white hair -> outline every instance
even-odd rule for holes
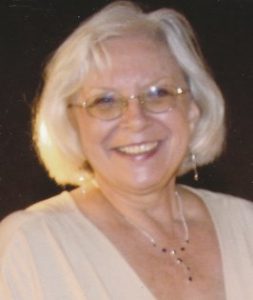
[[[128,33],[140,32],[165,43],[174,56],[185,75],[187,79],[191,93],[200,110],[200,118],[192,135],[188,152],[196,155],[198,165],[204,165],[214,160],[221,152],[225,135],[224,122],[224,103],[222,95],[203,60],[195,35],[190,25],[184,16],[172,9],[163,8],[149,13],[144,13],[137,5],[127,1],[117,1],[110,4],[94,15],[76,29],[57,50],[46,68],[44,88],[36,104],[34,119],[34,141],[39,156],[49,173],[49,176],[55,179],[58,184],[65,184],[82,185],[92,178],[92,171],[85,162],[78,135],[69,118],[67,104],[72,97],[77,94],[83,84],[91,69],[102,67],[106,59],[106,54],[103,48],[103,43],[110,38],[123,36]],[[179,169],[179,174],[183,174],[191,169],[192,165],[188,154]]]

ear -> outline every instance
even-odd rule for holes
[[[188,118],[190,126],[191,131],[193,132],[198,121],[200,117],[200,109],[196,102],[193,100],[192,99],[189,103],[188,114]]]

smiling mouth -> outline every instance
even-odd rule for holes
[[[147,153],[153,151],[158,146],[158,142],[152,142],[148,143],[144,143],[136,145],[126,146],[120,147],[116,149],[118,151],[125,154],[132,155],[139,155]]]

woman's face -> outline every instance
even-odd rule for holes
[[[160,113],[152,113],[144,111],[138,101],[134,100],[128,102],[128,107],[121,117],[108,121],[99,119],[92,116],[83,108],[75,108],[74,113],[85,158],[89,161],[94,170],[97,179],[100,184],[106,184],[111,187],[130,192],[141,193],[163,186],[174,180],[177,170],[188,150],[188,146],[192,128],[198,116],[198,109],[190,99],[190,94],[188,93],[177,99],[177,104],[170,110]],[[184,76],[178,65],[166,47],[146,37],[137,36],[133,37],[115,38],[107,41],[105,45],[111,59],[111,65],[100,71],[93,71],[87,76],[80,94],[80,99],[84,99],[89,94],[98,89],[115,90],[125,97],[138,94],[145,87],[162,78],[167,78],[168,83],[172,86],[187,87]]]

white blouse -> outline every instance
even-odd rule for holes
[[[153,295],[114,246],[79,210],[68,192],[64,192],[54,197],[40,202],[25,210],[14,213],[7,217],[0,225],[0,299],[9,300],[75,300],[79,299],[90,300],[155,300]],[[190,189],[202,199],[208,208],[216,229],[221,251],[227,300],[245,300],[253,299],[253,203],[230,196],[202,190]]]

